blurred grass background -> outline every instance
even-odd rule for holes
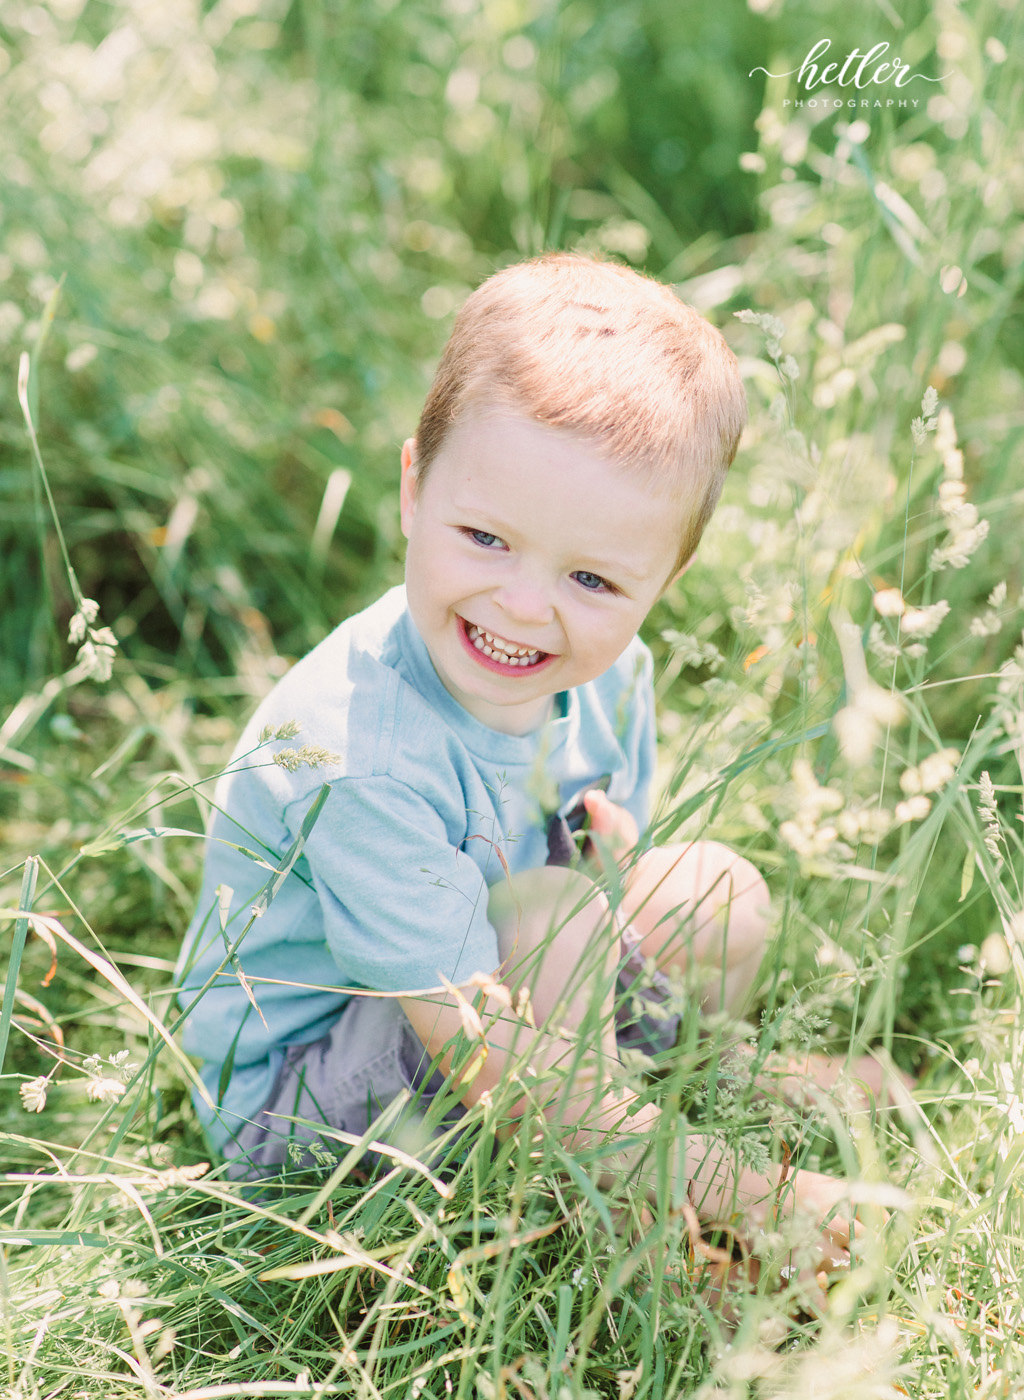
[[[201,844],[171,839],[91,857],[98,836],[142,820],[200,829],[205,808],[187,786],[218,770],[251,708],[296,656],[402,576],[396,493],[399,444],[413,431],[434,364],[462,297],[494,268],[549,247],[577,247],[623,259],[669,282],[725,331],[746,374],[752,423],[698,564],[652,614],[646,632],[659,660],[664,788],[695,802],[691,823],[746,849],[768,873],[784,917],[772,997],[799,986],[840,1038],[886,1044],[905,1065],[940,1076],[981,1042],[993,1058],[991,1115],[1004,1111],[1021,1073],[1005,1039],[1019,1019],[990,966],[966,955],[999,928],[1000,891],[1020,904],[1015,863],[967,882],[980,840],[971,785],[990,768],[1014,829],[1021,780],[1012,723],[991,724],[1020,634],[1024,217],[1020,8],[1008,0],[929,0],[859,9],[835,3],[542,0],[222,0],[200,7],[187,0],[0,0],[0,714],[0,831],[5,907],[16,908],[23,859],[33,853],[68,876],[41,907],[84,910],[97,938],[166,1015],[169,966],[193,899]],[[946,598],[951,611],[926,660],[899,662],[909,719],[862,765],[844,759],[828,727],[851,688],[833,624],[851,617],[868,637],[873,590],[898,584],[915,604]],[[799,862],[778,831],[801,803],[790,768],[800,752],[855,805],[896,801],[899,771],[944,744],[964,751],[980,726],[985,740],[925,826],[893,829],[881,846]],[[75,571],[121,645],[112,683],[63,685],[73,603],[16,399],[17,357],[34,346],[39,438]],[[969,495],[993,528],[967,569],[934,574],[927,557],[941,536],[935,453],[912,448],[909,424],[929,383],[955,414]],[[797,105],[792,71],[823,36],[835,57],[885,41],[923,77],[899,92],[919,105],[834,111]],[[80,1058],[138,1042],[138,1019],[66,953],[45,993],[49,952],[31,942],[19,971]],[[166,1066],[147,1086],[126,1141],[190,1161],[201,1151],[179,1078]],[[930,1337],[917,1373],[927,1394],[974,1394],[980,1332],[966,1360]],[[60,1148],[95,1133],[99,1108],[59,1086],[39,1130]],[[731,314],[746,307],[780,316],[797,370],[785,403],[762,337]],[[15,1096],[1,1114],[0,1158],[31,1172],[42,1153]],[[48,1067],[31,1041],[14,1036],[7,1069],[37,1076]],[[720,772],[763,743],[770,747],[711,803]],[[972,627],[998,583],[1008,594],[995,630]],[[948,1142],[985,1133],[948,1120]],[[851,967],[861,992],[827,979]]]

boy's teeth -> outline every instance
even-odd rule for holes
[[[468,624],[468,636],[475,647],[491,657],[509,665],[530,665],[541,655],[539,649],[520,646],[485,631],[474,624]]]

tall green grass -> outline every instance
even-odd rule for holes
[[[1020,18],[1008,5],[901,7],[902,13],[677,5],[476,6],[148,5],[0,7],[3,46],[0,560],[2,936],[9,965],[2,1008],[0,1275],[4,1387],[17,1397],[153,1395],[644,1396],[1014,1396],[1021,1387],[1022,898],[1021,889],[1021,353]],[[920,1078],[916,1106],[854,1119],[759,1100],[725,1071],[687,1003],[679,1061],[661,1076],[630,1070],[666,1110],[652,1152],[665,1154],[679,1123],[716,1130],[747,1155],[771,1151],[869,1183],[892,1219],[865,1244],[822,1321],[804,1317],[770,1271],[722,1320],[681,1213],[685,1185],[666,1178],[652,1219],[626,1188],[612,1208],[594,1185],[596,1161],[569,1157],[550,1127],[495,1145],[501,1100],[473,1110],[468,1136],[408,1144],[366,1180],[355,1144],[338,1142],[334,1162],[251,1193],[211,1167],[189,1103],[190,1071],[160,1034],[174,1023],[172,962],[194,898],[211,786],[247,714],[292,659],[401,575],[395,461],[461,295],[508,258],[573,243],[633,258],[721,323],[747,374],[752,425],[697,564],[648,619],[662,710],[661,834],[715,835],[749,854],[770,878],[778,925],[754,1010],[755,1054],[776,1045],[886,1054]],[[821,28],[840,50],[889,37],[929,76],[953,72],[915,111],[871,113],[866,128],[782,106],[795,90],[746,78],[752,67],[795,68]],[[83,679],[66,632],[80,600],[71,586],[16,392],[22,350],[35,365],[26,395],[73,571],[119,644],[110,683]],[[939,486],[959,449],[966,495],[991,527],[963,569],[931,564],[948,535]],[[913,436],[928,385],[953,418]],[[780,345],[731,313],[749,308],[783,323]],[[927,638],[907,612],[946,601],[950,610]],[[955,749],[933,792],[926,761]]]

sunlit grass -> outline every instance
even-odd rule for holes
[[[193,8],[136,2],[110,37],[108,11],[64,2],[3,19],[0,364],[0,566],[8,600],[0,618],[0,904],[9,969],[0,1018],[5,1094],[0,1105],[0,1386],[15,1396],[288,1395],[534,1397],[1013,1396],[1024,1386],[1021,1171],[1024,1090],[1021,799],[1020,326],[1019,15],[1008,6],[905,9],[902,39],[956,72],[915,115],[854,125],[785,110],[770,87],[758,125],[748,70],[774,50],[803,56],[806,19],[680,4],[524,15],[466,5],[463,24],[404,0],[371,20],[317,5]],[[499,261],[573,241],[639,260],[721,324],[744,364],[752,425],[697,564],[648,620],[662,713],[661,835],[710,833],[748,854],[770,879],[777,928],[748,1033],[756,1056],[776,1046],[876,1053],[919,1077],[914,1100],[877,1116],[795,1108],[753,1097],[686,1013],[675,1067],[637,1082],[666,1108],[653,1153],[684,1123],[860,1181],[875,1226],[821,1321],[802,1316],[773,1273],[732,1300],[728,1324],[707,1286],[712,1261],[685,1223],[685,1185],[664,1175],[653,1215],[626,1186],[611,1203],[548,1126],[499,1142],[502,1095],[472,1111],[466,1136],[400,1140],[369,1179],[357,1144],[339,1141],[324,1168],[252,1191],[227,1181],[202,1142],[188,1096],[192,1075],[162,1037],[178,1016],[171,969],[193,905],[212,783],[251,709],[295,657],[401,576],[396,446],[412,431],[433,361],[461,295]],[[17,361],[29,350],[36,373],[24,387],[75,582],[71,582],[18,402]],[[109,646],[118,643],[108,684],[80,647]],[[732,318],[741,309],[779,318],[777,332]],[[851,11],[827,16],[853,42]]]

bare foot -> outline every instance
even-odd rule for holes
[[[764,1091],[779,1095],[798,1106],[813,1105],[819,1090],[832,1095],[845,1089],[851,1094],[856,1107],[870,1107],[872,1102],[882,1108],[897,1105],[917,1086],[913,1077],[894,1067],[887,1066],[871,1055],[862,1055],[849,1060],[842,1057],[809,1052],[801,1055],[770,1054],[758,1072],[757,1085]],[[747,1044],[733,1046],[723,1063],[737,1069],[740,1063],[755,1059],[755,1050]]]
[[[872,1101],[880,1107],[888,1107],[898,1103],[916,1087],[916,1080],[894,1067],[885,1066],[871,1055],[861,1055],[850,1060],[815,1053],[792,1056],[770,1056],[762,1072],[786,1098],[800,1104],[813,1100],[815,1088],[830,1093],[849,1087],[860,1106],[869,1107]]]

